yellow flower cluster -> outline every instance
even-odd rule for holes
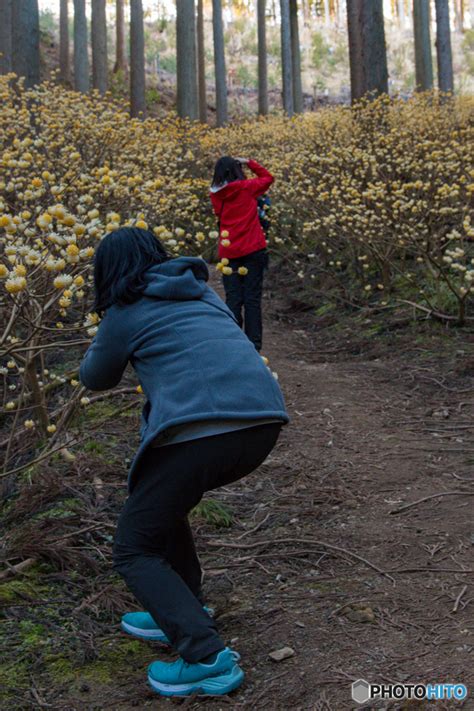
[[[463,317],[474,292],[474,170],[472,148],[474,133],[474,98],[465,97],[442,103],[435,96],[421,95],[410,101],[381,99],[357,108],[335,107],[289,119],[278,115],[217,130],[175,118],[131,120],[121,105],[109,99],[80,95],[48,82],[33,90],[13,89],[7,77],[0,77],[0,289],[1,329],[0,373],[5,380],[3,408],[30,436],[60,438],[62,428],[49,420],[52,411],[59,424],[62,411],[55,393],[66,390],[63,404],[73,397],[85,406],[88,402],[75,377],[55,373],[54,349],[78,348],[97,332],[98,316],[89,312],[93,257],[99,240],[108,232],[129,225],[152,230],[171,253],[214,257],[219,239],[225,247],[228,235],[218,233],[208,194],[215,159],[224,154],[253,156],[273,173],[270,248],[292,265],[302,287],[310,289],[323,282],[352,300],[381,300],[399,296]],[[216,267],[224,276],[234,273],[227,259],[222,259]],[[245,266],[236,271],[245,277]]]

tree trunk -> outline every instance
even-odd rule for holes
[[[427,91],[433,89],[433,71],[431,50],[429,0],[414,0],[413,9],[414,31],[415,60],[416,80],[416,90],[421,91]]]
[[[290,17],[291,37],[292,59],[292,82],[294,109],[295,113],[299,113],[303,112],[304,105],[302,88],[301,65],[301,57],[299,33],[298,18],[298,0],[290,0]]]
[[[92,0],[91,31],[92,55],[92,72],[93,88],[97,89],[102,96],[107,91],[108,81],[107,37],[106,14],[106,4],[105,0]]]
[[[435,0],[436,14],[436,41],[437,55],[438,77],[438,83],[440,91],[445,92],[454,92],[453,72],[449,12],[449,6],[447,0]]]
[[[324,23],[327,29],[327,27],[329,27],[331,19],[330,14],[330,5],[329,0],[324,0]]]
[[[463,0],[454,0],[454,7],[455,27],[456,31],[462,33],[464,30],[464,15]]]
[[[207,123],[207,103],[206,86],[205,63],[204,27],[204,21],[203,0],[197,0],[197,55],[198,77],[199,116],[200,121],[203,123]]]
[[[384,93],[388,94],[388,75],[383,10],[383,0],[364,0],[363,21],[363,47],[365,62],[365,72],[367,84],[366,91],[374,96],[376,96]]]
[[[137,117],[144,118],[146,114],[146,104],[145,57],[144,28],[143,6],[141,0],[131,0],[130,5],[130,91],[131,117]]]
[[[197,121],[199,114],[196,57],[197,53],[196,46],[195,0],[177,0],[176,27],[177,62],[177,105],[178,115],[183,118],[189,118]]]
[[[221,0],[213,0],[213,27],[214,49],[215,78],[216,90],[216,120],[217,126],[221,126],[228,122],[227,91],[225,55],[224,38],[222,16],[222,7]]]
[[[402,31],[405,29],[405,0],[397,0],[397,10],[398,22],[399,26]]]
[[[281,10],[281,48],[282,70],[283,96],[283,107],[288,116],[292,116],[294,112],[293,83],[292,52],[291,34],[290,11],[289,0],[280,0]]]
[[[6,74],[12,71],[12,0],[0,0],[0,74]]]
[[[368,93],[372,98],[383,93],[388,93],[388,77],[383,12],[383,0],[347,0],[349,47],[351,79],[351,93],[353,102]]]
[[[309,0],[302,0],[302,4],[304,23],[305,27],[308,27],[310,23],[311,12],[310,7]]]
[[[259,115],[267,115],[269,110],[268,99],[268,83],[267,60],[266,29],[266,0],[257,0],[257,18],[258,40],[258,111]]]
[[[350,69],[351,97],[352,103],[358,100],[365,94],[366,88],[366,83],[363,53],[362,20],[362,3],[358,0],[347,0],[347,18],[349,49]]]
[[[70,84],[70,63],[69,40],[69,23],[68,0],[60,0],[60,10],[59,27],[60,31],[59,48],[59,64],[60,71],[59,75],[60,81],[64,84]]]
[[[120,72],[127,73],[127,62],[125,50],[125,29],[124,6],[124,0],[116,0],[116,58],[113,70],[114,73]]]
[[[25,87],[32,87],[40,82],[40,57],[39,34],[39,17],[38,0],[14,0],[12,7],[12,56],[13,70],[20,76],[25,77]]]
[[[74,0],[74,84],[76,91],[87,93],[90,87],[89,78],[88,36],[85,6],[85,0]]]

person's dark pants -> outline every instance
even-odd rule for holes
[[[229,265],[233,270],[232,275],[223,275],[223,282],[226,298],[226,303],[236,318],[241,328],[243,327],[247,336],[259,352],[262,346],[262,312],[261,305],[264,271],[268,265],[268,254],[265,248],[242,257],[229,260]],[[238,267],[244,267],[248,269],[247,275],[238,275]],[[244,308],[244,318],[242,313]]]
[[[201,595],[201,570],[187,516],[199,502],[205,492],[231,483],[252,472],[263,462],[275,445],[281,428],[280,423],[270,423],[232,432],[147,450],[141,460],[134,484],[120,517],[114,547],[114,567],[124,578],[128,586],[141,604],[150,614],[185,661],[195,663],[224,648],[225,644],[219,636],[213,619],[204,611]]]

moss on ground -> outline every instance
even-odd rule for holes
[[[44,670],[52,682],[57,683],[88,681],[103,683],[110,683],[118,678],[122,679],[137,668],[143,668],[144,675],[148,665],[156,656],[151,647],[138,640],[121,639],[117,634],[117,639],[109,642],[100,649],[98,659],[82,664],[77,663],[71,655],[66,653],[48,655],[44,657]]]
[[[47,596],[50,592],[50,587],[42,580],[44,573],[50,571],[50,567],[43,564],[38,564],[33,566],[19,576],[0,583],[0,603],[9,604],[27,599],[34,599]]]

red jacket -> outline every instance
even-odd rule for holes
[[[257,198],[266,192],[274,180],[273,176],[264,168],[255,161],[249,159],[248,166],[252,172],[256,174],[256,178],[234,181],[215,191],[211,191],[210,196],[214,211],[220,222],[221,233],[219,239],[218,258],[236,258],[241,257],[266,247],[266,238],[259,221],[257,209]],[[228,236],[221,234],[228,231]]]

